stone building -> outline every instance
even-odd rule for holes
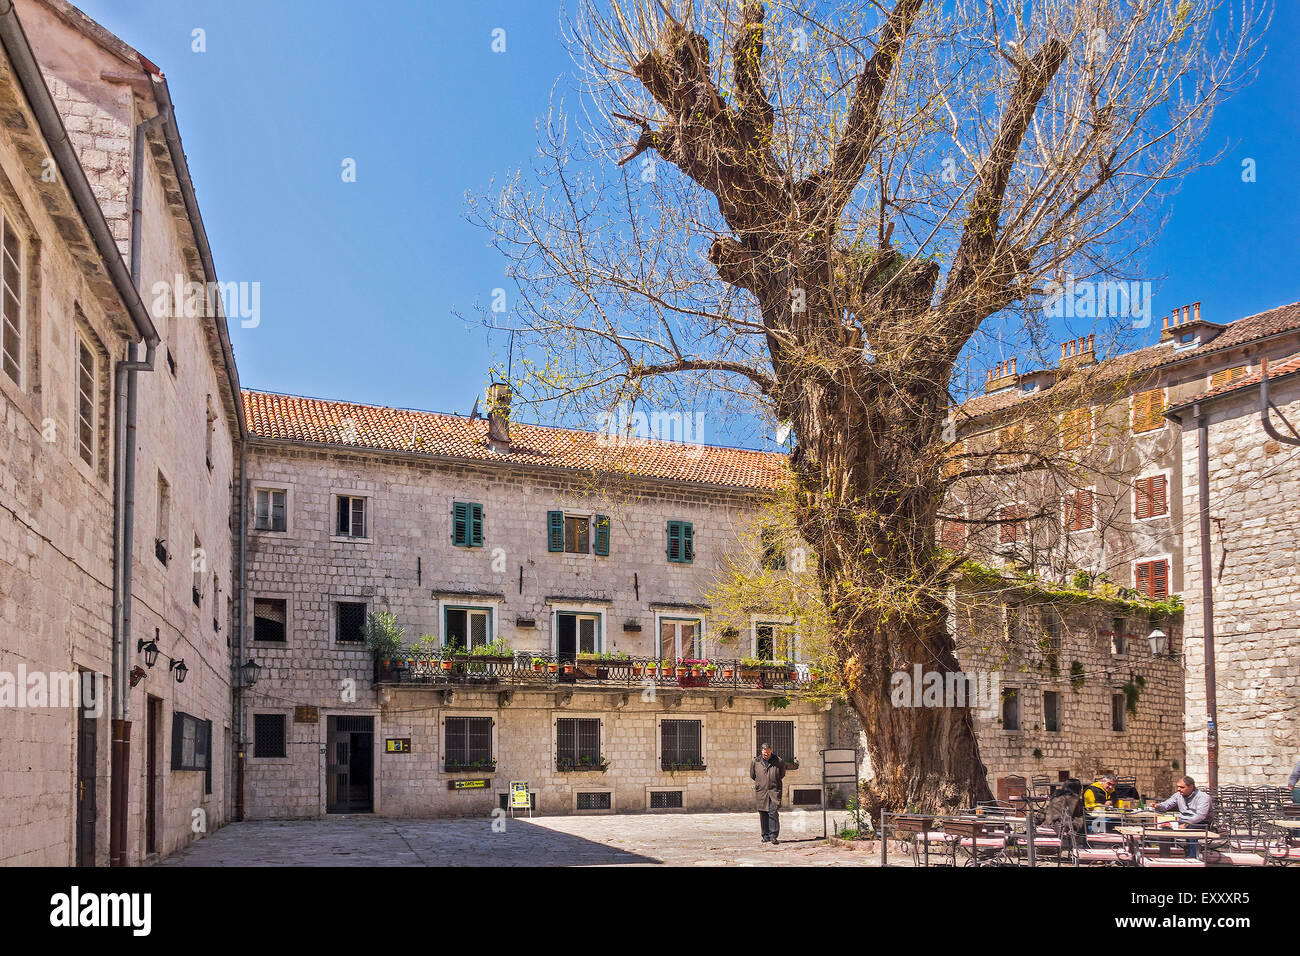
[[[783,756],[799,761],[786,780],[798,801],[819,800],[819,758],[834,719],[825,703],[805,699],[784,672],[767,687],[721,670],[721,658],[801,659],[798,640],[786,644],[787,621],[752,618],[748,634],[721,635],[712,619],[707,598],[723,556],[736,548],[784,469],[781,457],[763,453],[506,423],[496,411],[490,421],[245,391],[248,434],[246,652],[264,668],[246,703],[252,744],[247,761],[247,805],[250,816],[310,816],[363,809],[390,815],[482,814],[501,801],[509,781],[529,781],[540,812],[748,808],[753,800],[747,767],[761,737],[772,736]],[[361,640],[361,623],[378,610],[394,613],[410,639],[428,634],[433,654],[408,673],[375,680],[374,662]],[[459,664],[443,678],[437,657],[452,643],[479,648],[496,640],[509,644],[506,662]],[[709,681],[646,676],[645,663],[708,659],[719,666]],[[566,662],[589,672],[565,678]],[[582,654],[612,655],[584,665]]]
[[[1018,371],[1012,359],[991,372],[983,395],[958,407],[959,436],[950,470],[954,477],[940,538],[946,546],[996,568],[1050,582],[1059,590],[1074,589],[1074,598],[1164,601],[1182,596],[1187,609],[1184,693],[1189,701],[1201,700],[1198,723],[1194,703],[1188,707],[1187,766],[1205,768],[1204,676],[1197,663],[1201,654],[1196,434],[1189,411],[1207,391],[1220,409],[1220,440],[1227,456],[1214,472],[1233,485],[1266,485],[1280,493],[1271,499],[1284,511],[1289,489],[1278,483],[1265,455],[1229,454],[1235,440],[1265,447],[1258,421],[1212,396],[1236,393],[1236,382],[1257,381],[1260,359],[1282,362],[1300,352],[1300,306],[1289,305],[1224,324],[1204,320],[1197,302],[1164,319],[1158,344],[1098,361],[1091,336],[1063,344],[1059,368]],[[1267,664],[1246,667],[1238,679],[1257,685],[1286,654],[1292,635],[1247,601],[1233,605],[1235,625],[1265,635],[1248,653]],[[1264,561],[1277,560],[1261,522],[1239,525],[1238,546]],[[1295,712],[1278,698],[1274,711],[1256,704],[1244,726],[1285,727]],[[1022,474],[961,478],[962,470],[988,471],[990,464],[1020,466],[1037,454],[1055,465]],[[1253,743],[1257,765],[1272,767],[1290,759],[1280,740],[1266,755],[1257,731]],[[1245,763],[1222,770],[1221,779],[1229,783],[1247,771]],[[1229,713],[1220,713],[1220,734],[1230,733]],[[1279,584],[1279,614],[1286,615],[1285,585]],[[1212,518],[1228,521],[1212,494]]]
[[[1300,533],[1300,480],[1296,467],[1298,439],[1286,423],[1300,429],[1300,355],[1289,360],[1270,362],[1268,395],[1273,436],[1266,431],[1261,413],[1260,369],[1253,361],[1249,376],[1220,385],[1180,402],[1167,412],[1180,430],[1187,562],[1183,595],[1186,602],[1187,655],[1186,735],[1189,772],[1199,780],[1208,774],[1204,591],[1200,555],[1208,551],[1214,631],[1219,781],[1252,785],[1284,785],[1300,751],[1300,574],[1295,543]],[[1295,322],[1300,308],[1291,305],[1273,317],[1278,324]],[[1210,536],[1203,542],[1199,515],[1203,498],[1208,506]],[[1198,480],[1201,443],[1206,452],[1206,486],[1202,494]]]
[[[106,698],[96,707],[0,708],[0,766],[20,797],[0,825],[0,863],[129,865],[167,854],[229,818],[231,672],[228,639],[234,587],[230,517],[241,417],[237,379],[221,309],[190,311],[158,298],[156,285],[216,282],[165,81],[154,65],[61,0],[21,0],[3,19],[5,55],[4,178],[5,245],[16,286],[6,293],[5,454],[0,564],[0,613],[13,640],[0,645],[0,670],[9,674],[92,672],[103,680]],[[160,655],[150,666],[140,642],[152,640]]]

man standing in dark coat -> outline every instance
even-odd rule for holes
[[[751,778],[755,781],[756,803],[760,818],[762,842],[778,843],[779,827],[779,811],[783,790],[784,764],[780,757],[772,752],[770,744],[765,742],[761,747],[761,756],[755,758],[751,763]]]

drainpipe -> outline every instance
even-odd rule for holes
[[[243,687],[241,665],[244,652],[245,622],[246,532],[247,527],[246,516],[247,489],[246,476],[247,442],[240,442],[239,476],[238,485],[240,497],[238,509],[238,534],[237,639],[235,643],[234,670],[234,695],[232,744],[235,749],[236,771],[233,818],[236,823],[244,820],[245,750],[243,712]]]
[[[145,360],[139,362],[136,344],[129,345],[127,361],[118,361],[115,369],[116,403],[116,444],[119,449],[115,497],[117,501],[115,547],[115,618],[116,644],[114,712],[112,726],[110,828],[110,863],[114,866],[127,866],[127,829],[129,801],[129,767],[131,727],[129,674],[131,670],[132,576],[134,529],[138,390],[136,372],[153,370],[158,340],[156,335],[146,340]],[[131,283],[138,291],[140,279],[143,156],[147,132],[164,120],[166,115],[161,113],[136,125],[134,140],[130,266]]]
[[[1202,592],[1202,609],[1204,633],[1204,674],[1206,690],[1207,727],[1208,788],[1215,789],[1218,781],[1218,737],[1212,578],[1210,539],[1208,440],[1208,420],[1198,401],[1192,406],[1198,432],[1198,482]]]

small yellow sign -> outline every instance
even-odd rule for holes
[[[411,753],[411,738],[386,738],[386,752],[396,754],[407,754]]]
[[[527,782],[510,782],[510,807],[513,809],[531,809],[531,799],[529,790],[529,786]]]

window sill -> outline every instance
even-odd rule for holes
[[[357,537],[333,534],[330,537],[330,541],[334,543],[373,544],[373,537]]]

